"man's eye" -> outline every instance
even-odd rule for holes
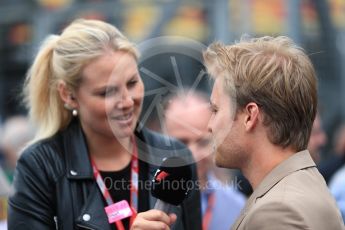
[[[218,110],[218,109],[211,107],[211,111],[212,113],[216,113]]]
[[[218,110],[218,108],[212,103],[210,103],[209,108],[209,109],[212,113],[216,113]]]

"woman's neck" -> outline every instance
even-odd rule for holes
[[[86,133],[87,144],[90,156],[93,160],[100,171],[118,171],[124,168],[128,165],[131,160],[132,156],[132,144],[130,138],[126,138],[119,140],[114,137],[109,138],[100,136],[88,137]]]

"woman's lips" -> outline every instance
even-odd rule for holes
[[[131,113],[128,113],[112,117],[112,119],[116,121],[118,123],[122,125],[130,125],[132,123],[134,116],[133,112],[129,112]]]

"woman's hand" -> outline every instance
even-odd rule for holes
[[[177,216],[174,214],[170,214],[168,215],[162,211],[153,209],[145,212],[138,213],[137,217],[135,219],[131,228],[131,230],[169,230],[172,223],[173,224],[176,220]]]

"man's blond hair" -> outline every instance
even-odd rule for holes
[[[243,39],[239,42],[232,45],[224,45],[220,43],[212,43],[204,53],[205,64],[211,76],[214,78],[220,77],[224,84],[225,89],[229,96],[235,100],[237,105],[237,112],[244,108],[249,102],[255,102],[264,112],[264,124],[268,129],[268,137],[272,143],[284,147],[292,147],[297,151],[306,149],[309,139],[313,122],[315,118],[317,107],[317,81],[314,68],[310,60],[303,50],[287,37],[281,36],[275,38],[266,36],[259,38]]]

